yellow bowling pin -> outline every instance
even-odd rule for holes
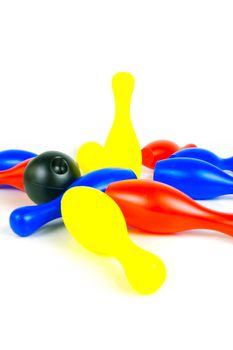
[[[155,255],[140,248],[133,243],[130,239],[127,231],[127,227],[122,213],[120,209],[112,199],[104,193],[95,189],[86,187],[74,187],[66,192],[62,199],[61,206],[62,216],[67,229],[79,243],[89,250],[97,253],[115,257],[120,262],[124,269],[129,282],[136,291],[142,294],[149,294],[155,292],[163,283],[166,277],[166,269],[164,263]]]
[[[76,158],[78,164],[83,173],[85,174],[92,171],[99,169],[105,168],[106,166],[105,167],[106,162],[104,160],[104,151],[102,146],[96,142],[87,142],[82,145],[79,149],[77,153]]]
[[[81,169],[85,172],[92,171],[99,168],[110,167],[119,167],[132,169],[139,178],[141,172],[142,164],[141,152],[140,145],[133,127],[130,114],[130,107],[131,99],[134,87],[134,79],[131,74],[124,72],[120,72],[115,75],[112,80],[112,85],[115,101],[116,108],[114,121],[104,146],[103,148],[98,143],[90,142],[82,145],[77,152],[77,161]]]

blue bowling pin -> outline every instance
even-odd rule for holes
[[[228,170],[233,171],[233,157],[225,158],[221,158],[216,155],[212,152],[201,148],[192,148],[188,149],[184,149],[177,152],[173,154],[170,158],[190,158],[202,160],[212,164],[219,168],[223,170]]]
[[[19,208],[13,211],[10,217],[10,225],[13,231],[17,234],[22,237],[28,236],[32,234],[41,227],[47,223],[51,221],[61,217],[60,202],[61,204],[62,195],[52,201],[44,204],[33,206],[28,206]],[[91,172],[77,179],[69,188],[77,186],[83,186],[92,187],[104,192],[110,183],[130,179],[136,179],[136,176],[132,170],[117,168],[106,168]],[[77,218],[78,221],[78,215]]]
[[[169,158],[169,159],[157,162],[154,172],[154,180],[160,182],[170,185],[178,189],[194,199],[211,199],[222,195],[233,194],[233,177],[223,171],[219,168],[207,162],[201,160],[189,158]]]
[[[37,155],[31,152],[26,151],[22,150],[5,150],[0,152],[0,171],[9,169],[24,161],[25,160],[36,157]]]

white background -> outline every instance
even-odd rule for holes
[[[151,141],[162,138],[174,140],[181,145],[193,142],[222,156],[233,156],[232,128],[233,98],[233,1],[186,1],[129,1],[125,0],[109,1],[51,1],[1,1],[0,3],[0,106],[1,128],[0,149],[20,148],[38,153],[51,149],[63,151],[74,156],[79,145],[86,141],[93,140],[103,143],[113,120],[114,108],[111,86],[111,76],[119,71],[129,71],[135,76],[136,82],[131,109],[133,122],[142,146]],[[17,238],[9,229],[8,220],[10,212],[17,207],[31,203],[25,194],[11,190],[1,190],[0,212],[0,350],[55,349],[169,349],[232,349],[233,240],[219,233],[208,231],[193,231],[174,236],[131,235],[133,240],[161,257],[166,262],[168,274],[166,283],[158,292],[150,296],[139,296],[131,290],[121,269],[113,260],[87,252],[72,239],[61,224],[55,223],[26,239]],[[233,200],[229,197],[204,204],[222,211],[232,211]]]

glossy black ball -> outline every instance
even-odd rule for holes
[[[60,152],[52,151],[47,151],[32,159],[26,168],[24,175],[24,180],[25,190],[28,195],[32,200],[34,202],[38,204],[44,203],[52,200],[56,198],[64,192],[75,180],[81,176],[80,170],[76,162],[72,158],[65,154]]]

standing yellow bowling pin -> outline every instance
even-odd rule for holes
[[[85,144],[80,147],[77,153],[77,161],[81,169],[85,172],[91,171],[103,167],[119,167],[132,169],[139,178],[142,166],[142,161],[140,145],[133,127],[130,114],[130,107],[131,99],[134,87],[134,78],[131,74],[124,72],[120,72],[115,75],[112,80],[112,85],[115,101],[116,108],[114,121],[104,146],[102,149],[98,143],[90,142]]]
[[[166,269],[164,263],[155,255],[140,248],[133,243],[130,239],[127,231],[127,227],[122,213],[120,209],[112,199],[104,193],[95,189],[86,187],[74,187],[66,192],[63,197],[61,205],[62,216],[67,229],[79,243],[89,250],[97,253],[115,257],[123,267],[130,283],[135,290],[142,294],[149,294],[155,292],[163,283],[166,277]]]
[[[112,85],[115,101],[116,108],[114,121],[104,147],[107,160],[111,162],[111,166],[118,166],[124,168],[130,168],[135,172],[137,176],[140,176],[142,164],[140,145],[133,127],[130,114],[130,107],[131,99],[134,87],[134,77],[128,73],[117,73],[112,80]]]

